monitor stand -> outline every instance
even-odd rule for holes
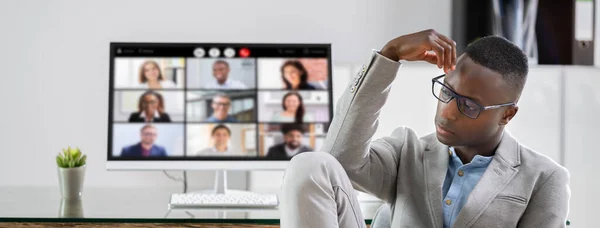
[[[231,194],[235,195],[246,194],[258,194],[249,191],[243,190],[238,190],[228,189],[227,184],[227,171],[225,170],[215,170],[215,175],[214,188],[209,190],[192,191],[192,193],[216,194]]]

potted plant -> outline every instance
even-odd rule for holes
[[[61,194],[63,199],[73,199],[81,197],[85,173],[86,155],[83,155],[79,148],[74,148],[68,147],[67,149],[63,149],[62,153],[59,153],[56,159],[58,167],[59,182]]]

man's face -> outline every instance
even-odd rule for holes
[[[141,138],[142,144],[150,145],[154,144],[155,141],[157,137],[157,130],[153,127],[148,127],[144,129],[143,129],[141,133]]]
[[[215,132],[212,136],[215,143],[215,146],[219,146],[226,145],[229,141],[230,137],[229,132],[225,129],[221,128],[215,131]]]
[[[229,72],[229,68],[226,64],[220,63],[217,63],[213,64],[213,76],[220,82],[224,82],[227,80]]]
[[[214,96],[212,103],[212,107],[214,111],[214,113],[213,115],[218,117],[221,116],[227,116],[231,103],[230,99],[226,97],[216,96],[215,98]]]
[[[294,130],[292,130],[286,133],[284,137],[285,139],[285,143],[289,148],[294,149],[298,148],[301,144],[302,138],[302,134],[300,131]]]
[[[446,145],[453,146],[468,146],[479,145],[488,142],[494,135],[498,133],[503,126],[501,123],[506,114],[506,109],[515,109],[515,107],[506,107],[482,111],[476,120],[466,116],[459,111],[457,106],[456,99],[452,99],[448,104],[438,101],[437,109],[435,118],[436,134],[439,141]],[[501,104],[516,101],[516,96],[512,90],[509,90],[501,75],[472,61],[468,56],[462,55],[457,62],[456,70],[449,72],[444,79],[444,84],[448,86],[457,93],[463,96],[467,97],[484,106]]]

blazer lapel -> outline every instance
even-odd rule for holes
[[[429,208],[432,221],[434,223],[434,227],[442,227],[443,225],[442,188],[448,167],[449,156],[448,152],[449,150],[448,146],[441,144],[434,135],[432,140],[428,144],[423,156],[424,160],[424,168],[425,176],[426,196],[428,200]]]
[[[520,163],[520,152],[518,149],[518,144],[514,138],[509,133],[505,131],[501,142],[496,151],[496,153],[493,159],[477,184],[469,196],[464,206],[461,210],[452,227],[469,227],[484,211],[491,202],[499,193],[514,177],[517,174]]]

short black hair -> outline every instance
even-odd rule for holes
[[[231,137],[231,130],[226,126],[222,124],[220,124],[213,128],[211,135],[214,135],[215,134],[217,130],[221,129],[225,129]]]
[[[303,125],[299,124],[283,124],[281,127],[281,132],[285,135],[290,132],[293,131],[298,131],[304,134],[305,132]]]
[[[518,97],[522,91],[526,81],[528,72],[528,59],[524,52],[516,45],[510,41],[500,36],[487,36],[476,40],[468,45],[465,50],[465,54],[476,63],[494,71],[502,75],[506,83],[517,92]]]
[[[217,64],[222,64],[226,66],[228,69],[229,67],[229,63],[227,61],[223,60],[216,60],[213,64],[213,66]]]

